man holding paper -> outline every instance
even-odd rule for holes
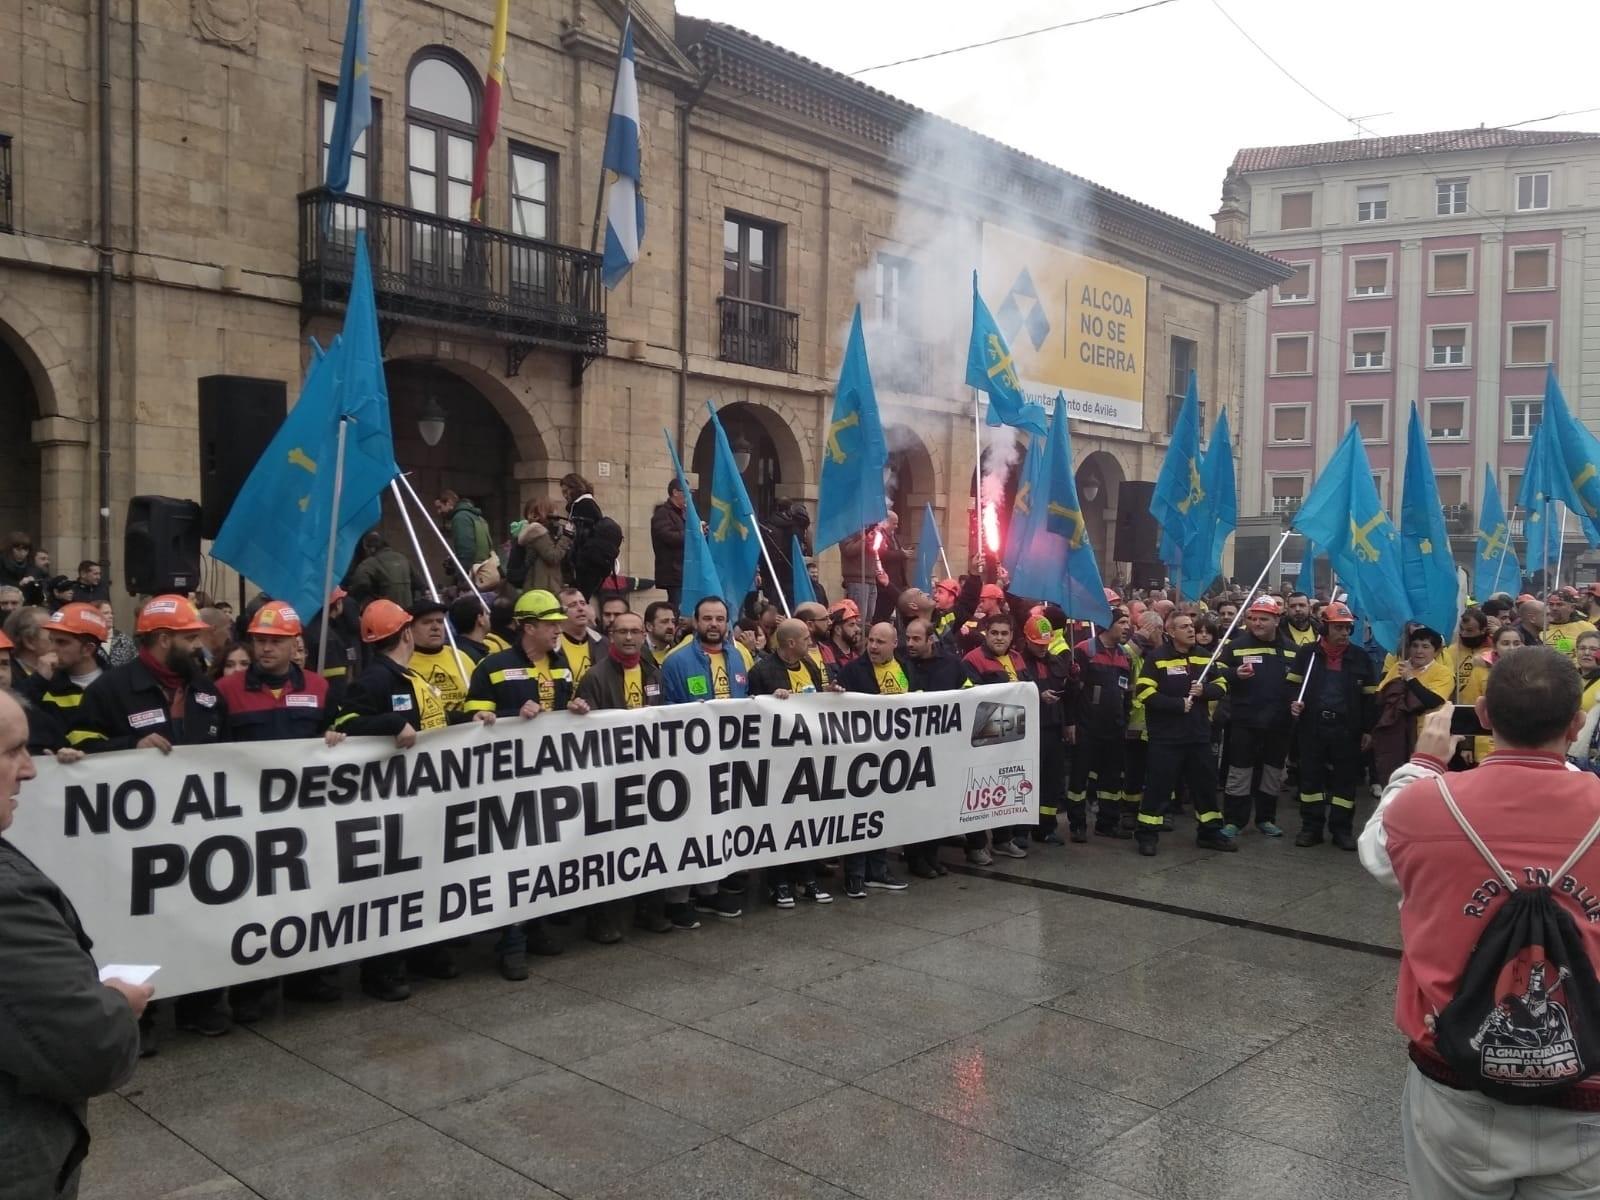
[[[153,989],[113,979],[100,983],[89,940],[69,899],[26,857],[0,836],[0,1038],[0,1196],[72,1198],[77,1195],[79,1170],[88,1150],[87,1103],[90,1097],[112,1091],[130,1079],[140,1052],[138,1021]],[[10,826],[20,784],[35,774],[27,749],[27,720],[21,707],[8,693],[0,692],[0,835]]]

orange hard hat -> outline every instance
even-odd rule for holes
[[[1281,617],[1284,611],[1282,603],[1279,598],[1270,594],[1263,593],[1252,602],[1247,610],[1247,615],[1261,615],[1277,617]]]
[[[1353,613],[1343,601],[1333,600],[1326,605],[1322,612],[1322,618],[1325,625],[1340,624],[1355,625],[1355,619]]]
[[[164,594],[153,597],[142,607],[137,617],[135,631],[140,635],[161,631],[167,631],[176,633],[205,631],[209,628],[200,617],[193,603],[184,596],[173,594]]]
[[[1035,645],[1048,646],[1054,639],[1055,631],[1046,617],[1036,608],[1023,623],[1023,631],[1027,641]]]
[[[1106,602],[1112,606],[1120,606],[1123,602],[1123,598],[1112,588],[1107,587],[1103,589]]]
[[[934,592],[944,591],[948,591],[954,594],[959,594],[960,588],[958,581],[953,578],[946,577],[938,580],[934,586]]]
[[[248,636],[287,637],[301,636],[304,632],[302,622],[295,609],[285,601],[270,601],[262,606],[253,617],[246,631]]]
[[[365,643],[381,642],[398,633],[411,623],[412,617],[405,609],[391,600],[377,599],[370,603],[362,614],[360,624],[361,639]]]
[[[96,605],[79,602],[74,602],[66,605],[51,614],[43,626],[46,630],[78,636],[92,637],[103,644],[110,632],[106,621]]]
[[[0,650],[9,651],[15,649],[14,644],[9,637],[5,635],[3,631],[0,631]]]
[[[831,619],[838,622],[842,622],[860,618],[859,608],[853,600],[846,598],[835,602],[828,611]]]
[[[997,584],[991,583],[983,585],[980,594],[980,600],[988,600],[1005,601],[1005,591]]]

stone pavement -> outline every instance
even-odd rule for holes
[[[1397,1122],[1405,1053],[1391,1020],[1398,937],[1394,903],[1349,854],[1245,834],[1238,855],[1213,855],[1170,836],[1157,859],[1139,858],[1127,842],[1041,848],[986,872],[913,882],[910,891],[781,912],[758,903],[742,918],[600,948],[578,939],[521,985],[501,981],[480,938],[459,981],[418,983],[409,1003],[377,1004],[350,990],[339,1006],[300,1006],[214,1042],[171,1034],[124,1091],[90,1106],[94,1143],[81,1191],[85,1198],[481,1198],[602,1197],[612,1200],[795,1198],[1091,1200],[1400,1200],[1406,1193]],[[1287,936],[1282,929],[1351,942],[1344,946]]]

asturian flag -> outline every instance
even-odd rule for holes
[[[631,18],[624,25],[612,106],[602,163],[603,169],[614,174],[607,193],[605,239],[602,267],[603,282],[607,290],[615,290],[638,259],[645,230],[645,210],[641,184],[640,119]]]

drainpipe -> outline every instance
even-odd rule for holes
[[[678,193],[679,215],[678,248],[678,292],[677,337],[680,349],[677,394],[677,420],[674,441],[680,444],[680,455],[686,463],[692,460],[692,449],[681,445],[686,425],[688,395],[689,352],[687,338],[689,291],[688,275],[689,259],[689,221],[688,217],[689,173],[688,159],[690,114],[700,101],[711,83],[712,75],[707,70],[692,94],[679,108],[678,133]]]
[[[97,7],[97,67],[99,87],[98,136],[98,237],[96,387],[98,455],[99,559],[108,578],[111,572],[111,459],[112,317],[113,255],[111,245],[111,222],[112,108],[110,0],[99,0]]]

